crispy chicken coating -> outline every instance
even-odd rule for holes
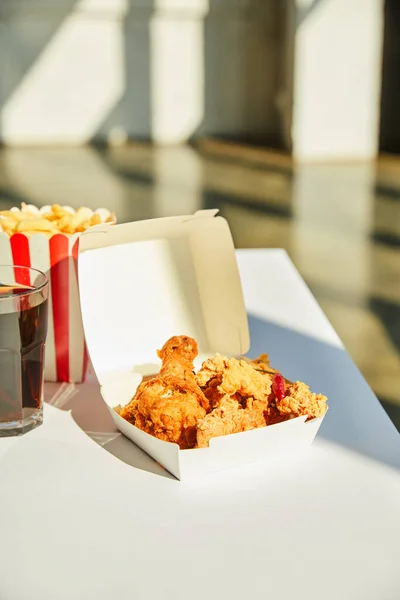
[[[270,393],[271,389],[271,377],[254,369],[250,362],[244,359],[227,358],[220,355],[216,355],[203,363],[202,367],[197,374],[197,382],[209,399],[213,408],[217,406],[223,397],[238,394],[244,401],[248,398],[253,398],[254,401],[259,401],[265,404]]]
[[[263,410],[257,408],[253,410],[253,402],[246,408],[242,407],[235,397],[225,396],[219,403],[218,407],[213,410],[197,423],[197,448],[208,447],[210,439],[213,438],[266,426]]]
[[[327,410],[327,397],[323,395],[312,393],[309,388],[309,386],[302,382],[296,380],[296,382],[288,386],[286,390],[286,396],[277,402],[277,406],[280,413],[291,418],[303,415],[308,415],[309,418],[323,417]]]
[[[197,381],[202,388],[211,405],[213,410],[198,423],[197,434],[197,447],[207,447],[211,438],[265,426],[266,422],[264,414],[268,405],[268,401],[271,390],[271,376],[265,369],[269,367],[268,358],[264,355],[253,362],[245,359],[228,358],[218,355],[204,362],[201,369],[197,374]]]
[[[198,347],[196,341],[186,336],[176,336],[167,341],[158,354],[162,361],[162,365],[159,375],[141,384],[131,402],[120,410],[121,416],[141,429],[165,441],[177,443],[181,449],[192,448],[196,442],[196,432],[197,422],[204,417],[209,406],[208,400],[197,384],[193,371],[193,359],[198,355]]]
[[[319,417],[323,417],[328,409],[326,397],[320,394],[312,393],[309,388],[305,383],[298,381],[291,383],[286,381],[285,386],[285,396],[280,399],[271,396],[265,416],[267,425],[275,424],[298,416],[307,415],[309,419]]]

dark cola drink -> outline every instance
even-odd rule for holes
[[[42,423],[42,404],[45,343],[47,331],[48,286],[46,277],[36,272],[34,278],[34,285],[0,282],[0,437],[22,434]],[[28,281],[32,280],[32,274]]]

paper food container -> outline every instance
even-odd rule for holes
[[[240,279],[231,235],[227,222],[212,211],[198,211],[195,215],[164,218],[107,227],[97,225],[81,235],[79,253],[79,284],[85,336],[92,364],[101,387],[102,396],[118,429],[180,480],[266,458],[273,454],[295,450],[312,442],[322,421],[316,418],[305,423],[306,416],[263,428],[213,439],[208,448],[180,450],[178,445],[160,440],[144,432],[121,418],[114,408],[130,402],[143,376],[158,372],[160,365],[156,352],[171,336],[183,334],[194,337],[198,341],[200,353],[196,367],[206,358],[217,353],[232,356],[244,355],[249,349],[249,332]]]
[[[69,236],[61,233],[53,235],[49,238],[46,234],[36,233],[29,235],[17,233],[10,236],[0,231],[0,264],[18,265],[36,268],[44,272],[49,276],[48,331],[46,342],[44,377],[46,381],[73,382],[78,383],[84,381],[88,367],[88,354],[86,348],[80,308],[77,273],[78,239],[81,234],[77,233]],[[20,283],[29,285],[29,281],[18,281]]]

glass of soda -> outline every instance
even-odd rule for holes
[[[47,319],[49,284],[47,276],[39,270],[21,266],[0,266],[0,437],[20,435],[40,425],[43,419],[43,386],[45,345],[47,330]]]

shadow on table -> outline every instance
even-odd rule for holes
[[[289,379],[306,381],[314,392],[325,394],[328,398],[329,410],[320,428],[318,436],[392,467],[400,469],[400,436],[376,397],[345,350],[325,343],[317,339],[265,320],[249,314],[249,322],[251,341],[250,357],[258,356],[267,349],[273,366],[283,372]]]
[[[147,454],[117,430],[105,404],[99,392],[98,384],[93,380],[83,384],[67,384],[47,383],[45,387],[45,401],[53,406],[62,410],[70,411],[77,425],[95,442],[105,450],[130,466],[171,479],[176,479]]]
[[[103,445],[103,448],[119,459],[129,465],[142,470],[171,479],[177,479],[131,441],[122,434],[121,434]]]

